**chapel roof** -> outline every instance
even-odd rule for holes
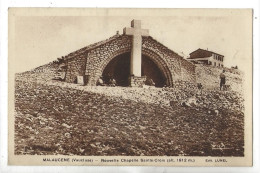
[[[107,39],[91,44],[80,49],[70,53],[67,55],[62,57],[62,58],[58,58],[59,59],[63,59],[63,58],[66,59],[66,60],[69,59],[76,57],[76,56],[84,53],[96,48],[116,39],[123,36],[127,36],[123,34],[117,34]],[[167,49],[168,52],[170,52],[170,54],[174,54],[180,56],[182,58],[184,58],[177,53],[173,51],[155,39],[153,37],[149,36],[146,38],[150,38],[150,39],[166,49]]]

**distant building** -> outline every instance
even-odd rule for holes
[[[191,53],[190,52],[190,57],[186,59],[192,62],[202,63],[205,64],[214,66],[223,67],[224,56],[217,53],[211,51],[205,50],[199,48]]]

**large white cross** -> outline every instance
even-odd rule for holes
[[[149,36],[149,30],[145,29],[141,29],[141,21],[139,20],[132,20],[131,23],[131,28],[124,28],[123,32],[124,34],[133,36],[132,43],[131,57],[130,66],[130,74],[136,76],[141,77],[141,64],[142,60],[141,58],[142,54],[141,49],[142,51],[142,36]]]

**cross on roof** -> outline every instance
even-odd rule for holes
[[[132,20],[131,23],[131,28],[124,28],[123,33],[127,35],[131,35],[137,37],[145,36],[149,36],[149,30],[147,29],[141,29],[141,21],[139,20]]]
[[[130,70],[130,74],[136,76],[141,77],[141,58],[142,52],[141,54],[142,46],[142,36],[149,36],[149,30],[145,29],[141,29],[141,21],[139,20],[132,20],[131,23],[131,28],[124,28],[123,31],[124,34],[133,36],[132,45],[131,55]]]

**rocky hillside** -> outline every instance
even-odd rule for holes
[[[219,83],[220,81],[219,76],[223,69],[225,70],[226,80],[226,84],[230,86],[232,91],[235,91],[240,93],[241,95],[243,92],[243,83],[244,73],[238,69],[224,68],[209,66],[198,64],[196,64],[196,75],[197,75],[196,79],[197,83],[201,83],[205,89],[209,89],[218,90],[219,88]],[[29,71],[22,73],[17,74],[18,78],[16,79],[21,79],[26,80],[26,78],[28,78],[39,81],[51,81],[56,75],[58,73],[59,63],[54,61],[45,65],[36,68],[30,71]],[[178,81],[177,84],[175,85],[178,85]]]
[[[155,88],[99,87],[81,86],[50,79],[54,78],[58,64],[51,63],[34,70],[16,75],[15,96],[15,154],[41,155],[52,154],[77,155],[131,155],[138,156],[143,155],[152,156],[163,155],[180,156],[244,156],[244,101],[242,95],[237,88],[241,87],[239,81],[243,79],[241,72],[231,70],[226,73],[227,81],[234,81],[230,91],[219,91],[218,76],[222,69],[199,66],[197,70],[198,76],[197,80],[202,83],[203,89],[199,91],[195,85],[179,81],[171,88]]]
[[[187,106],[176,103],[169,105],[157,102],[156,99],[163,95],[166,104],[166,97],[170,98],[176,92],[170,91],[142,89],[130,90],[117,88],[97,87],[83,89],[79,87],[61,85],[57,83],[49,84],[50,83],[27,82],[18,80],[16,85],[15,108],[15,154],[41,155],[52,154],[77,155],[102,155],[165,156],[241,156],[244,154],[243,127],[243,113],[240,111],[234,112],[230,109],[223,108],[216,112],[211,108],[196,106]],[[119,94],[114,92],[119,90]],[[143,100],[139,100],[141,96]]]
[[[223,70],[223,68],[208,66],[203,65],[199,64],[196,64],[197,83],[202,83],[202,84],[205,88],[212,89],[218,89],[219,87],[220,80],[219,77],[220,74]],[[243,88],[243,83],[244,73],[238,69],[236,69],[224,68],[226,77],[226,84],[231,86],[231,90],[239,92],[242,94]]]
[[[43,82],[50,81],[55,77],[58,72],[59,67],[59,63],[52,62],[38,67],[29,71],[28,71],[22,73],[18,73],[16,74],[16,78],[17,80],[21,80],[26,81],[26,80],[30,81]]]

